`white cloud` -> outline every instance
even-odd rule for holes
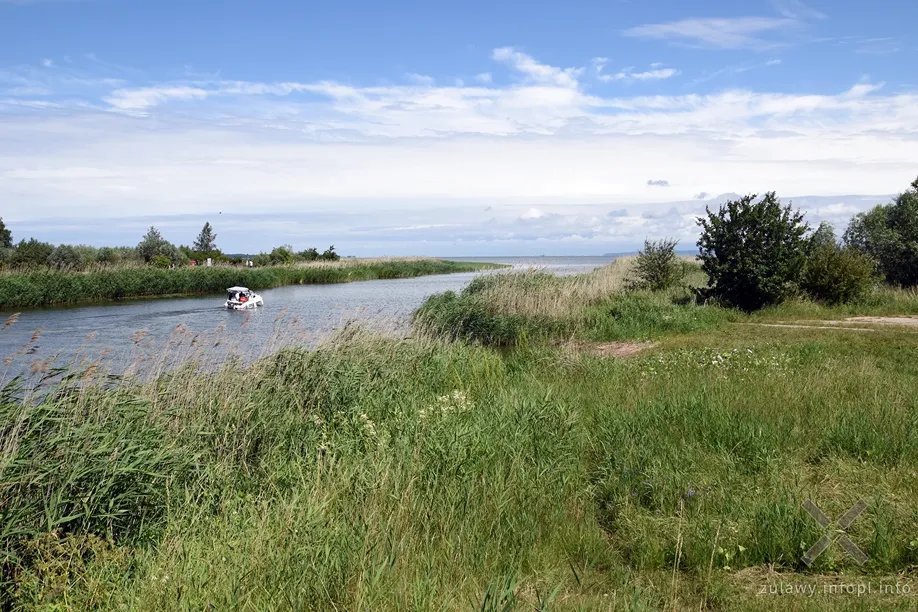
[[[518,51],[511,47],[504,47],[493,50],[492,58],[497,61],[508,64],[534,82],[555,85],[563,87],[576,87],[579,75],[583,72],[583,68],[568,68],[564,69],[540,63],[527,54]]]
[[[490,84],[492,81],[492,76],[490,72],[486,72],[484,73],[480,73],[475,76],[475,80],[480,83],[485,84]]]
[[[651,64],[651,70],[640,72],[635,72],[633,67],[624,68],[617,73],[613,74],[609,74],[604,72],[608,59],[604,57],[597,57],[592,60],[593,69],[596,75],[597,79],[603,82],[622,81],[641,81],[667,79],[679,74],[678,70],[670,68],[660,68],[664,64],[658,63]]]
[[[607,82],[624,80],[625,81],[642,81],[667,79],[679,74],[678,70],[670,68],[663,69],[659,68],[642,72],[633,72],[631,67],[622,70],[615,74],[599,74],[598,78],[602,81]]]
[[[781,59],[772,59],[765,62],[765,66],[774,66],[779,65],[783,62],[782,61]]]
[[[46,58],[42,60],[42,65],[47,68],[53,67],[53,61],[50,59]]]
[[[844,96],[851,98],[859,98],[880,90],[886,84],[881,82],[877,84],[863,83],[852,86],[849,90],[845,92]]]
[[[429,76],[415,73],[409,73],[405,75],[407,80],[416,84],[423,86],[432,86],[435,82],[434,78]]]
[[[103,219],[157,215],[259,214],[263,215],[328,214],[313,230],[336,235],[367,223],[380,241],[386,228],[397,227],[406,242],[434,234],[442,223],[442,236],[462,234],[464,240],[558,240],[624,240],[694,231],[688,203],[669,221],[659,203],[660,193],[704,207],[692,196],[747,191],[834,196],[812,209],[839,216],[842,212],[827,207],[839,203],[854,206],[843,194],[884,194],[903,189],[914,177],[918,161],[918,93],[886,91],[866,81],[834,94],[788,94],[732,89],[705,95],[600,95],[577,83],[576,69],[558,69],[506,48],[495,59],[510,65],[524,78],[511,86],[435,85],[365,86],[328,81],[267,83],[223,80],[110,85],[97,76],[92,87],[106,91],[93,100],[74,102],[63,91],[52,102],[27,97],[0,99],[0,200],[5,201],[4,220],[41,227],[43,218]],[[670,185],[665,190],[647,188],[647,178],[663,176]],[[626,211],[607,222],[609,210]]]
[[[103,100],[119,110],[142,110],[172,100],[205,99],[210,93],[206,90],[198,87],[178,86],[161,86],[157,87],[148,87],[137,89],[118,89]]]
[[[758,17],[740,17],[736,18],[696,18],[670,22],[640,25],[624,31],[625,36],[649,39],[661,39],[725,49],[752,49],[761,50],[773,48],[780,43],[764,39],[758,35],[785,31],[796,26],[798,22],[792,18]]]

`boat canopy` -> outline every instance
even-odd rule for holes
[[[229,293],[242,293],[247,292],[250,290],[248,288],[237,286],[234,287],[231,287],[227,289],[228,294]]]

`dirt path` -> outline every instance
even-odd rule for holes
[[[770,327],[806,329],[825,329],[870,332],[887,331],[889,327],[912,328],[908,330],[902,329],[906,333],[918,333],[918,316],[881,317],[877,316],[858,316],[847,318],[843,320],[815,320],[811,323],[807,321],[764,323],[745,323],[747,325]],[[857,327],[852,324],[871,325],[877,325],[882,327]]]

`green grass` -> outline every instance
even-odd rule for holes
[[[0,308],[32,307],[71,303],[116,300],[135,297],[165,296],[222,292],[228,287],[238,285],[260,290],[291,284],[321,284],[383,279],[406,278],[424,275],[474,271],[502,267],[493,264],[425,259],[344,260],[340,262],[252,268],[224,266],[210,267],[185,267],[173,270],[148,267],[103,268],[85,272],[56,271],[50,269],[0,274]]]
[[[578,339],[653,338],[655,347],[629,359],[605,359],[561,348],[520,310],[509,313],[526,331],[502,350],[420,334],[401,341],[350,328],[311,351],[287,349],[244,370],[232,365],[209,375],[187,368],[145,383],[80,377],[53,385],[38,402],[12,384],[0,396],[0,532],[3,549],[0,607],[61,609],[560,610],[824,610],[914,609],[915,598],[879,592],[861,596],[822,592],[837,584],[909,585],[914,595],[918,549],[918,334],[758,327],[732,311],[683,303],[677,293],[608,295],[578,309],[561,332]],[[858,567],[835,544],[809,568],[800,559],[822,533],[800,504],[810,498],[835,519],[861,498],[869,507],[847,533],[870,559]],[[817,586],[814,596],[768,595],[780,584]],[[908,296],[876,305],[907,313]],[[561,311],[543,300],[538,307],[547,319]],[[486,292],[488,280],[477,282],[470,294]],[[788,316],[779,310],[751,321]]]

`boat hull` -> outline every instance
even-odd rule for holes
[[[225,308],[229,309],[238,310],[249,310],[264,306],[263,305],[263,300],[259,299],[258,300],[254,300],[243,303],[239,303],[227,301],[225,304]]]

